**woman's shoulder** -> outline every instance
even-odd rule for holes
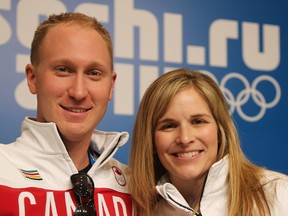
[[[265,170],[261,179],[261,183],[263,186],[267,198],[271,204],[270,211],[271,209],[271,215],[287,215],[288,209],[287,201],[288,199],[288,176],[282,173],[274,171],[269,170]]]
[[[264,170],[263,174],[261,178],[261,183],[267,191],[268,190],[274,191],[278,194],[285,194],[288,200],[288,175],[278,172],[270,170]]]
[[[263,173],[262,180],[265,181],[269,181],[267,182],[274,181],[280,181],[286,183],[284,182],[288,183],[288,175],[287,175],[283,173],[271,170],[267,170],[267,169],[263,171]]]

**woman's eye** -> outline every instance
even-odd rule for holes
[[[160,130],[167,130],[171,129],[176,128],[176,125],[174,124],[165,124],[161,126],[160,125]]]
[[[193,121],[192,119],[192,124],[193,124],[197,125],[202,124],[206,122],[202,119],[194,119]]]

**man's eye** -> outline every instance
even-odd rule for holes
[[[60,72],[69,72],[68,68],[64,67],[57,67],[56,70]]]
[[[90,70],[89,75],[94,76],[100,76],[101,73],[98,71],[91,71]]]

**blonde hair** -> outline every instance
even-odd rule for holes
[[[171,99],[178,93],[184,89],[192,86],[197,89],[206,101],[209,106],[214,118],[217,121],[219,142],[218,151],[218,160],[229,154],[228,189],[229,187],[228,202],[229,202],[228,209],[230,216],[241,215],[255,215],[255,205],[258,215],[264,216],[266,212],[270,213],[269,207],[260,179],[263,169],[251,163],[244,155],[240,147],[237,130],[228,110],[227,104],[225,98],[217,84],[208,76],[202,73],[185,69],[180,69],[166,73],[158,78],[149,86],[144,95],[140,104],[135,123],[132,137],[131,152],[129,160],[129,165],[132,171],[132,175],[130,181],[130,189],[131,193],[134,198],[136,207],[140,215],[150,215],[152,210],[159,198],[155,188],[158,180],[166,171],[162,165],[156,153],[154,141],[154,133],[157,122],[164,114]]]
[[[64,12],[66,13],[54,14],[50,15],[49,17],[38,26],[34,34],[34,37],[32,41],[31,48],[30,60],[32,64],[38,64],[39,62],[39,56],[40,54],[39,49],[44,38],[50,29],[60,24],[65,23],[70,23],[82,25],[83,27],[87,27],[96,30],[100,35],[103,39],[107,46],[109,54],[111,58],[112,65],[111,66],[113,70],[113,51],[112,40],[109,31],[105,29],[101,23],[97,21],[96,17],[91,17],[81,13],[75,12]]]

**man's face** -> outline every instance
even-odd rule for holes
[[[55,122],[64,139],[76,141],[78,139],[90,139],[92,130],[98,125],[105,113],[108,103],[112,96],[116,74],[112,72],[111,61],[107,46],[102,38],[95,30],[75,24],[61,24],[49,30],[41,45],[39,51],[39,64],[35,65],[27,65],[26,70],[28,84],[31,93],[36,94],[38,103],[37,110],[37,121],[42,122]]]

